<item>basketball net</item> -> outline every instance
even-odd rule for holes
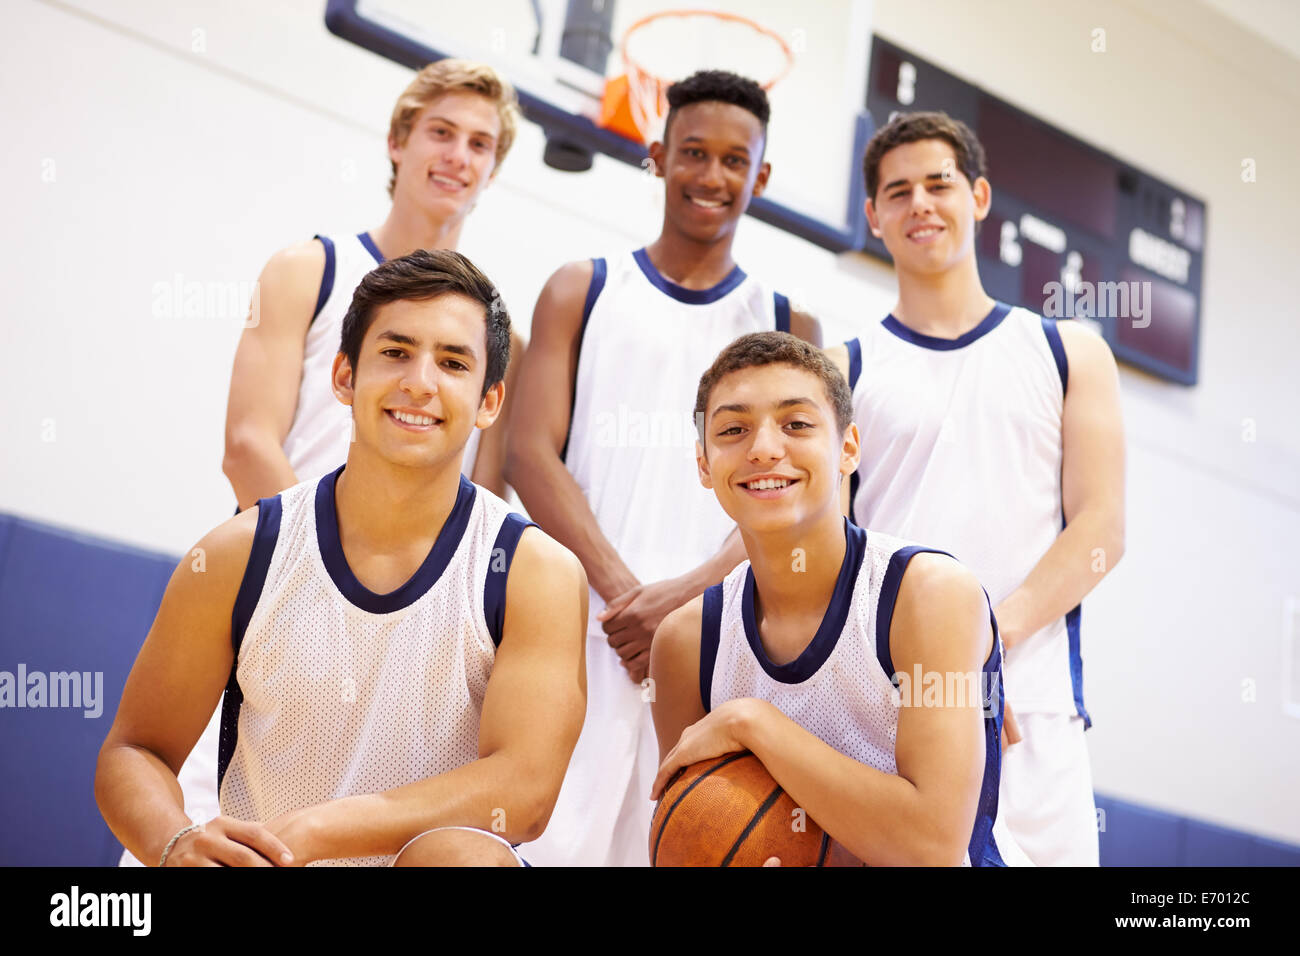
[[[638,20],[625,33],[619,46],[626,74],[607,81],[599,125],[648,144],[661,137],[668,110],[667,89],[674,83],[701,69],[725,69],[754,80],[767,91],[788,74],[795,61],[790,45],[774,31],[744,17],[725,12],[701,10],[662,11]]]

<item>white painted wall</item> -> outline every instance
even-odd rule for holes
[[[272,250],[316,232],[356,231],[379,224],[387,209],[384,135],[392,103],[411,73],[327,34],[320,0],[227,0],[223,4],[14,0],[0,36],[0,96],[6,120],[0,184],[10,229],[0,237],[4,308],[0,509],[177,554],[230,512],[234,502],[220,468],[228,372],[244,314],[239,308],[169,309],[176,277],[214,291],[250,283]],[[1124,371],[1129,450],[1129,554],[1084,606],[1084,645],[1096,783],[1108,793],[1300,842],[1300,722],[1281,712],[1281,624],[1284,599],[1300,593],[1300,430],[1296,423],[1300,336],[1292,287],[1300,188],[1289,167],[1300,150],[1300,63],[1197,3],[1103,0],[1084,9],[1066,3],[875,0],[875,29],[890,39],[1207,200],[1209,209],[1200,386],[1190,390]],[[574,177],[542,166],[540,131],[528,125],[467,228],[462,248],[498,282],[518,324],[526,332],[536,291],[560,262],[642,245],[658,227],[657,187],[634,170],[600,158],[593,173]],[[893,303],[891,271],[872,260],[833,256],[751,220],[740,231],[738,259],[817,310],[833,342]],[[1092,29],[1107,30],[1107,53],[1090,53]],[[1257,162],[1258,182],[1241,182],[1241,159]],[[1243,702],[1243,681],[1255,681],[1255,702]]]

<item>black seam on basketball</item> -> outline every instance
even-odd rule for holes
[[[657,858],[659,846],[665,829],[673,812],[686,796],[704,779],[718,769],[738,759],[751,755],[747,752],[742,752],[732,755],[720,761],[693,781],[671,806],[666,813],[656,836],[654,852],[651,859],[651,866],[657,866]]]
[[[829,835],[823,831],[819,852],[818,860],[815,866],[820,867],[825,866],[829,849]]]
[[[728,867],[741,846],[768,810],[772,807],[783,792],[781,787],[777,786],[758,809],[745,828],[738,837],[728,853],[721,863],[720,867]]]

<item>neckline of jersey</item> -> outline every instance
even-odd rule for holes
[[[837,644],[846,622],[861,565],[865,554],[866,531],[844,518],[846,550],[832,596],[818,629],[812,640],[795,659],[784,664],[776,664],[771,661],[762,645],[756,620],[754,598],[755,580],[751,566],[747,567],[742,598],[742,617],[745,634],[752,652],[765,673],[775,680],[789,684],[801,683],[814,675],[829,658]]]
[[[338,590],[348,601],[361,610],[375,614],[383,614],[401,610],[415,603],[437,583],[463,539],[469,520],[475,496],[475,486],[461,475],[456,501],[426,558],[410,579],[396,589],[385,594],[378,594],[370,590],[356,578],[341,547],[337,520],[335,485],[345,465],[319,479],[315,497],[315,509],[317,540],[324,566]]]
[[[689,289],[673,282],[662,275],[654,265],[649,256],[647,251],[644,247],[633,252],[634,258],[646,278],[660,291],[674,299],[686,304],[699,305],[710,304],[717,301],[733,291],[748,277],[738,264],[727,276],[714,286],[707,289]]]
[[[956,350],[971,344],[996,329],[1009,313],[1011,306],[996,300],[994,307],[977,325],[962,335],[954,339],[947,339],[928,335],[915,331],[904,324],[891,313],[882,321],[882,325],[896,336],[917,346],[933,350],[946,351]]]
[[[384,256],[375,243],[373,239],[368,232],[363,232],[357,235],[357,238],[378,264],[382,264],[386,261]]]

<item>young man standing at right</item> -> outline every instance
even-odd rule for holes
[[[1079,626],[1081,600],[1120,559],[1124,546],[1124,449],[1117,369],[1106,342],[1079,324],[1053,321],[991,299],[980,283],[974,241],[977,224],[987,217],[992,199],[982,148],[970,128],[940,112],[899,115],[875,134],[864,156],[868,224],[893,256],[900,292],[892,314],[829,353],[850,381],[863,454],[846,496],[846,510],[857,524],[945,549],[976,573],[992,599],[1005,650],[1006,698],[1020,731],[1005,753],[999,809],[1017,843],[1037,865],[1098,865],[1098,838],[1085,730],[1091,722],[1083,701]]]

